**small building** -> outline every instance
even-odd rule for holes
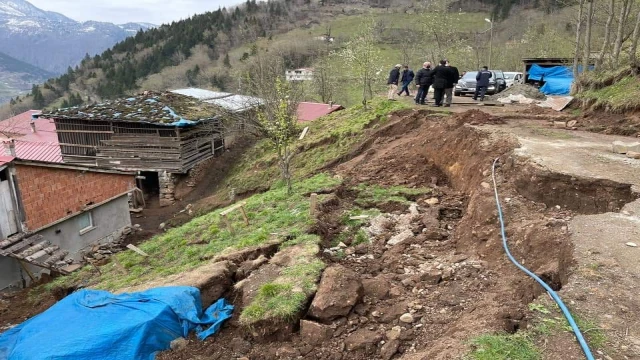
[[[289,81],[309,81],[313,80],[313,78],[314,70],[310,68],[299,68],[301,69],[288,70],[285,72],[286,80]]]
[[[161,206],[171,205],[175,200],[174,193],[176,175],[186,173],[196,165],[224,151],[226,134],[239,125],[227,118],[223,124],[223,119],[232,113],[248,111],[257,105],[248,97],[229,94],[204,101],[198,96],[209,91],[197,89],[185,89],[165,93],[147,92],[136,96],[83,107],[60,109],[42,116],[54,120],[64,163],[92,167],[101,167],[124,171],[137,171],[141,181],[140,188],[146,192],[159,192]]]
[[[72,271],[74,267],[95,244],[111,242],[120,237],[131,224],[129,212],[128,194],[135,188],[134,174],[107,169],[89,168],[58,163],[18,159],[12,154],[0,156],[0,290],[13,286],[22,287],[37,279],[40,273],[54,271],[64,273]],[[4,143],[9,153],[15,154],[11,140]]]
[[[344,109],[341,105],[331,104],[318,103],[308,102],[301,102],[298,106],[297,113],[299,123],[300,122],[312,121],[336,111]]]

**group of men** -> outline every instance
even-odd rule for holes
[[[426,98],[430,88],[433,87],[434,91],[434,106],[438,107],[442,106],[446,107],[450,107],[452,102],[453,90],[455,86],[460,78],[460,74],[458,70],[455,66],[451,66],[447,60],[441,60],[437,66],[433,69],[431,62],[425,62],[420,70],[416,73],[409,69],[408,65],[396,65],[390,72],[387,84],[389,85],[388,100],[395,100],[395,95],[399,96],[404,93],[408,96],[410,96],[409,86],[414,79],[418,90],[415,99],[416,104],[425,105]],[[482,100],[492,73],[485,68],[478,75],[478,83],[477,90],[485,89],[480,94]],[[402,84],[401,90],[398,92],[398,83]],[[478,96],[478,90],[473,98],[476,100]],[[402,72],[399,70],[403,68]]]

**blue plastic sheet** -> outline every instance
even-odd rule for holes
[[[531,80],[538,81],[542,80],[546,83],[539,89],[543,94],[550,95],[569,95],[570,93],[572,84],[574,79],[572,71],[568,66],[542,67],[534,63],[528,71],[528,79]]]
[[[0,335],[0,360],[72,359],[79,360],[152,360],[157,352],[168,349],[172,340],[181,337],[187,337],[190,331],[195,330],[198,337],[203,339],[217,332],[225,320],[232,316],[233,306],[220,299],[205,311],[202,311],[199,289],[192,287],[163,287],[136,293],[114,294],[98,290],[81,290],[68,296],[44,312],[5,332]]]

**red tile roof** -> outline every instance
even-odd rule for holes
[[[33,120],[36,130],[34,133],[31,128],[32,115],[40,113],[39,111],[31,110],[21,114],[0,122],[0,138],[3,140],[14,139],[16,155],[19,159],[58,163],[62,163],[62,158],[55,125],[52,120],[40,118]]]
[[[343,109],[342,105],[332,105],[320,103],[302,102],[298,105],[297,113],[299,121],[311,121],[317,119],[321,117],[329,114],[335,111]]]

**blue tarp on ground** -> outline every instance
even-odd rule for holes
[[[536,81],[544,80],[545,84],[540,89],[541,92],[546,95],[569,95],[574,78],[572,71],[568,66],[542,67],[534,63],[528,71],[528,79]]]
[[[218,331],[224,321],[232,316],[233,307],[221,299],[203,312],[201,306],[200,291],[193,287],[163,287],[136,293],[114,294],[98,290],[80,290],[66,297],[46,311],[7,331],[0,335],[0,360],[72,359],[77,360],[153,360],[156,352],[168,349],[171,341],[180,337],[186,337],[191,330],[196,330],[198,336],[201,340]]]

